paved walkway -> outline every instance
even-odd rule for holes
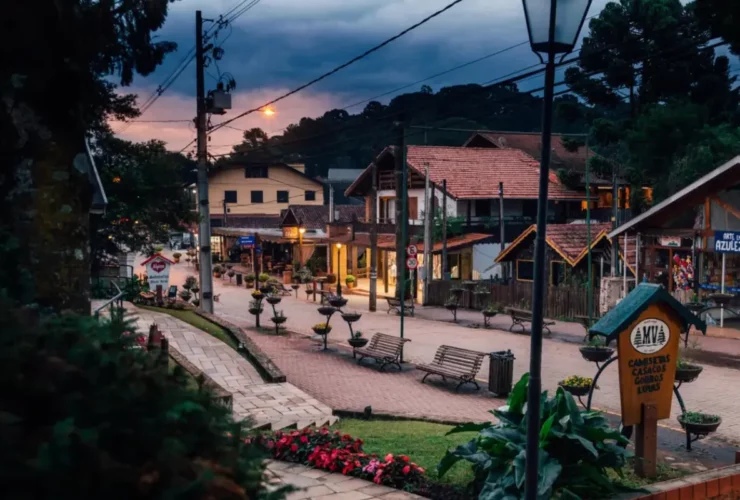
[[[178,351],[203,372],[207,374],[224,389],[232,393],[233,401],[233,412],[236,418],[251,418],[258,427],[269,423],[275,429],[295,424],[304,427],[310,425],[322,425],[336,421],[330,408],[290,383],[266,383],[249,361],[229,346],[208,334],[182,321],[167,314],[137,308],[131,304],[126,304],[127,310],[137,318],[136,322],[140,331],[147,332],[151,324],[156,323],[161,331],[170,342],[170,346]]]
[[[375,498],[389,500],[407,500],[422,499],[423,497],[384,486],[377,485],[371,482],[338,474],[285,462],[269,461],[267,470],[271,485],[278,486],[284,484],[289,484],[301,489],[299,491],[288,494],[286,500],[320,499],[325,500],[366,500]]]

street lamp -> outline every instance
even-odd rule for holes
[[[341,253],[342,243],[339,242],[335,244],[338,251],[337,256],[337,295],[341,297],[342,294],[341,289]]]
[[[542,122],[541,157],[534,265],[529,381],[527,401],[527,430],[525,496],[526,500],[537,500],[540,419],[541,365],[543,308],[545,285],[545,249],[547,205],[551,149],[552,115],[556,55],[570,52],[575,45],[592,0],[523,0],[524,9],[531,48],[543,62],[542,53],[546,54],[546,62]]]
[[[298,230],[299,236],[299,262],[301,269],[303,266],[303,236],[306,230],[302,225],[301,225]]]

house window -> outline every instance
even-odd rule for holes
[[[224,191],[224,201],[227,203],[237,203],[237,191],[233,190],[226,190],[228,191]]]
[[[476,217],[491,217],[491,201],[489,198],[484,200],[475,200],[474,208]]]
[[[418,197],[409,197],[408,202],[408,217],[410,220],[414,220],[418,219]]]
[[[251,203],[263,203],[263,191],[251,191]]]
[[[460,254],[449,254],[448,257],[448,263],[450,274],[451,279],[460,279]]]
[[[277,202],[280,203],[288,203],[289,201],[289,191],[277,191]]]
[[[517,281],[533,281],[534,275],[534,260],[516,260],[516,275]]]
[[[536,218],[537,214],[537,200],[524,200],[522,204],[522,215],[527,218]]]
[[[265,166],[250,166],[245,168],[245,178],[268,178],[268,168]]]
[[[316,191],[305,191],[305,201],[316,201]]]

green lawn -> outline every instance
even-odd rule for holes
[[[220,326],[198,315],[194,312],[190,310],[182,310],[170,309],[148,306],[137,306],[145,309],[168,314],[210,334],[214,337],[222,341],[234,349],[237,350],[237,344],[224,329]]]
[[[382,456],[388,453],[408,455],[412,461],[425,468],[430,478],[437,479],[436,466],[449,448],[466,443],[478,433],[463,433],[444,436],[453,426],[415,421],[405,421],[341,419],[333,428],[364,441],[364,451]],[[457,464],[441,478],[441,482],[465,486],[473,478],[471,466],[466,462]]]

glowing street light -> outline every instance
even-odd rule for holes
[[[342,294],[341,289],[341,255],[342,243],[337,241],[336,246],[338,251],[337,254],[337,295],[341,297]]]
[[[262,113],[267,116],[272,116],[276,114],[276,111],[269,107],[262,109]]]

